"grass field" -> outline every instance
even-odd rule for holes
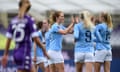
[[[4,35],[0,34],[0,50],[3,50],[5,47],[6,41],[6,37]],[[12,40],[10,47],[10,49],[13,49],[15,46],[14,42]]]

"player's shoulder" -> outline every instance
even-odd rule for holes
[[[57,23],[54,23],[52,26],[54,27],[59,26]]]
[[[75,24],[75,27],[81,27],[82,23],[83,22],[78,22],[80,23]]]
[[[40,35],[42,35],[42,31],[40,30],[39,30],[36,32]]]
[[[100,23],[96,25],[96,28],[104,28],[105,27],[105,23]]]
[[[25,18],[26,18],[32,21],[35,21],[35,18],[34,17],[27,14],[26,16],[25,14]]]
[[[42,31],[40,30],[38,30],[38,33],[42,33]]]
[[[56,23],[54,23],[51,28],[54,29],[55,28],[59,28],[59,25]]]
[[[18,21],[17,16],[13,17],[10,21],[10,24],[16,24]]]

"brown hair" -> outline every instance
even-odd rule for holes
[[[37,24],[37,28],[38,30],[42,28],[43,24],[42,20],[41,22],[40,20]]]
[[[53,22],[56,22],[56,18],[60,16],[60,13],[62,13],[62,11],[57,11],[53,14],[52,18]]]

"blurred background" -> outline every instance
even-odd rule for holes
[[[120,64],[120,31],[119,33],[120,27],[120,0],[30,0],[32,5],[32,7],[29,13],[31,15],[35,18],[36,21],[39,21],[48,18],[54,11],[59,10],[64,12],[65,14],[65,21],[64,25],[66,26],[70,23],[70,19],[71,15],[75,14],[79,15],[79,14],[82,10],[86,10],[90,11],[93,15],[98,15],[100,12],[105,11],[106,11],[113,15],[112,16],[113,20],[114,28],[113,32],[111,36],[111,43],[113,50],[112,48],[113,56],[113,60],[111,64],[111,72],[120,72],[120,68],[119,70]],[[18,1],[20,0],[0,0],[0,61],[1,63],[1,57],[3,54],[3,50],[5,47],[5,41],[6,39],[5,34],[9,23],[11,19],[12,18],[17,15],[18,9]],[[69,34],[64,36],[63,45],[63,54],[65,61],[65,72],[75,72],[74,61],[74,45],[73,43],[74,39],[72,34]],[[11,56],[14,47],[15,45],[13,41],[10,48],[11,49],[10,51],[9,62],[7,68],[3,69],[0,63],[0,72],[3,72],[5,70],[7,72],[15,72],[16,68],[13,61],[12,54]],[[101,67],[101,72],[103,72],[103,70]]]

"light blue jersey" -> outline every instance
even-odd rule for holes
[[[36,45],[36,56],[39,57],[44,57],[44,56],[43,52],[41,48],[38,48],[40,47]],[[41,31],[38,31],[40,41],[43,42],[43,38],[42,33]],[[32,48],[32,56],[34,56],[34,48]],[[34,43],[34,42],[33,41],[33,43]]]
[[[50,30],[46,32],[45,35],[46,48],[47,52],[50,46]]]
[[[110,37],[112,30],[108,28],[107,24],[103,23],[99,24],[96,26],[95,32],[96,40],[95,39],[96,43],[96,49],[99,50],[103,49],[108,50],[112,49],[111,48],[110,41]]]
[[[94,31],[94,28],[90,30],[90,29],[85,28],[83,22],[79,22],[81,23],[75,24],[74,28],[74,32],[75,44],[75,52],[94,52],[93,40],[94,36],[93,37],[94,33],[93,35]]]
[[[51,50],[60,51],[62,48],[62,41],[63,37],[62,34],[59,33],[60,28],[61,29],[64,30],[65,28],[62,24],[58,25],[56,22],[55,24],[53,24],[51,28],[50,39],[50,46],[49,50]]]

